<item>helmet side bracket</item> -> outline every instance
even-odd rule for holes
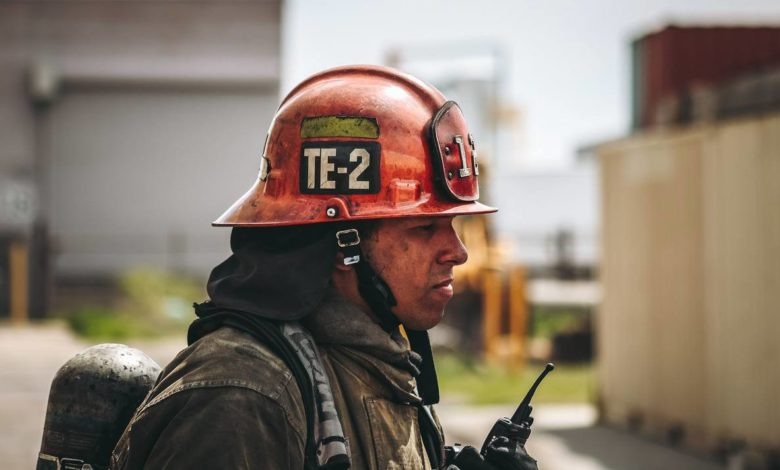
[[[434,172],[434,182],[446,196],[455,201],[466,202],[472,202],[477,200],[479,196],[477,180],[478,171],[476,165],[476,156],[472,137],[465,129],[458,125],[457,118],[453,118],[450,112],[455,112],[462,117],[461,109],[456,102],[451,100],[444,103],[434,115],[428,128],[428,138]],[[471,165],[469,165],[469,157],[465,143],[471,150]],[[444,141],[443,136],[451,138],[452,142]],[[453,150],[457,152],[457,159],[452,156]],[[453,165],[452,161],[457,161],[457,165]]]

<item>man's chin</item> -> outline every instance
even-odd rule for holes
[[[405,329],[416,331],[424,331],[432,328],[439,324],[442,320],[444,315],[443,309],[441,312],[434,312],[424,315],[417,315],[404,319],[400,319]]]

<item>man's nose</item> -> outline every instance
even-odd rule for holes
[[[468,260],[468,253],[466,248],[460,239],[454,228],[450,226],[447,232],[446,242],[442,244],[442,250],[438,260],[442,264],[462,265]]]

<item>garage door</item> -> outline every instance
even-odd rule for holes
[[[197,91],[98,90],[94,91],[69,91],[51,110],[44,134],[48,187],[44,198],[55,249],[54,269],[57,276],[115,274],[130,267],[149,266],[185,271],[203,275],[228,254],[229,229],[210,227],[210,223],[251,185],[256,177],[266,130],[277,105],[276,91]]]

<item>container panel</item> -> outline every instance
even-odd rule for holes
[[[602,179],[602,280],[604,297],[597,316],[598,378],[603,418],[613,424],[633,426],[656,437],[678,439],[689,448],[712,451],[725,443],[739,441],[761,451],[780,446],[780,409],[777,398],[780,387],[780,314],[780,177],[780,114],[763,118],[744,119],[672,132],[653,132],[602,145],[598,150]]]

